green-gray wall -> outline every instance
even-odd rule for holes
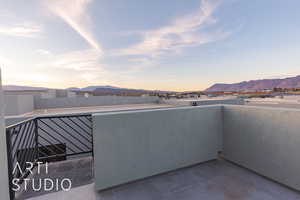
[[[300,160],[299,156],[300,148],[300,109],[272,108],[231,105],[215,105],[198,107],[174,108],[161,110],[106,113],[93,115],[94,132],[95,174],[96,189],[99,190],[176,169],[216,158],[219,150],[223,151],[225,158],[269,178],[295,189],[300,190]]]
[[[217,153],[220,148],[222,131],[221,106],[204,106],[202,107],[169,109],[146,111],[133,111],[98,114],[93,114],[94,134],[95,176],[96,189],[100,190],[139,179],[199,163],[217,158]]]
[[[298,190],[300,190],[300,178],[299,174],[300,170],[300,110],[295,109],[277,108],[270,108],[246,106],[223,106],[224,132],[223,131],[224,142],[224,152],[225,158],[265,176]]]

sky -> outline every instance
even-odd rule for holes
[[[84,87],[91,85],[110,85],[127,88],[181,91],[194,90],[203,90],[215,83],[233,83],[249,80],[271,78],[279,78],[300,75],[300,0],[294,0],[172,0],[40,0],[0,0],[0,64],[3,84],[51,87],[55,88]]]

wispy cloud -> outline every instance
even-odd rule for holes
[[[222,0],[202,0],[200,7],[197,11],[191,14],[186,15],[174,20],[171,24],[154,30],[138,31],[133,33],[142,36],[142,41],[139,43],[129,47],[129,48],[119,50],[117,53],[121,55],[143,55],[150,56],[154,57],[171,51],[174,52],[180,51],[183,47],[195,46],[203,44],[217,40],[226,37],[229,33],[224,33],[219,31],[215,33],[208,33],[210,34],[201,33],[201,29],[210,24],[215,23],[217,20],[213,18],[213,14],[216,10],[218,6],[222,3]]]
[[[99,54],[98,50],[94,49],[86,49],[88,50],[83,50],[73,51],[65,53],[59,55],[55,55],[51,56],[51,58],[44,63],[40,64],[40,66],[45,66],[53,68],[62,69],[74,70],[79,71],[83,71],[96,70],[101,71],[103,65],[101,65],[101,54]]]
[[[7,10],[0,10],[0,17],[12,17],[12,13]]]
[[[132,74],[141,70],[141,66],[137,63],[133,62],[139,62],[144,60],[132,60],[132,63],[119,66],[117,63],[109,64],[105,62],[103,56],[99,54],[98,50],[92,48],[90,49],[72,51],[60,54],[55,55],[53,52],[51,56],[45,56],[42,62],[35,64],[35,71],[42,72],[48,75],[51,80],[51,84],[59,85],[58,83],[67,87],[75,86],[79,84],[83,85],[98,84],[107,84],[118,85],[126,80],[131,80],[135,78]]]
[[[24,64],[17,63],[19,62],[13,61],[11,60],[6,57],[0,56],[0,66],[2,71],[3,76],[2,76],[4,85],[5,84],[14,84],[18,85],[29,84],[34,84],[38,86],[40,84],[49,84],[55,77],[53,77],[49,76],[49,73],[44,73],[44,71],[39,72],[33,67],[34,68],[28,67],[24,67]],[[26,76],[23,75],[26,74]]]
[[[70,3],[70,0],[46,0],[45,3],[46,7],[55,15],[61,18],[79,34],[94,48],[100,51],[102,50],[102,48],[95,38],[92,32],[92,25],[90,17],[87,11],[87,9],[88,5],[94,0],[72,0]]]
[[[52,56],[53,55],[50,51],[43,49],[40,49],[36,50],[36,53],[40,54],[38,55],[48,56]]]
[[[44,49],[36,50],[36,53],[41,53],[45,55],[37,61],[31,63],[30,67],[24,67],[23,63],[14,63],[5,57],[0,56],[0,67],[3,68],[4,80],[5,84],[23,84],[49,86],[61,88],[81,85],[98,84],[108,84],[112,79],[113,74],[110,71],[106,70],[106,66],[102,62],[102,57],[98,50],[90,48],[90,49],[73,51],[57,54]],[[28,74],[28,76],[24,76],[24,74]]]
[[[39,37],[42,32],[42,27],[39,25],[31,23],[20,23],[22,24],[4,25],[0,26],[0,35],[10,36],[21,37],[25,37],[32,38]]]
[[[12,65],[13,62],[10,60],[2,56],[0,56],[0,67],[2,67],[2,65],[8,66]]]

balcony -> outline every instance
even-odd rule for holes
[[[32,161],[40,161],[50,160],[48,177],[53,178],[60,176],[70,177],[74,186],[67,192],[61,191],[57,192],[49,191],[33,192],[29,190],[16,194],[17,199],[47,200],[56,199],[85,199],[89,200],[102,199],[137,199],[141,200],[154,199],[280,199],[300,199],[300,179],[298,175],[300,164],[298,153],[300,149],[300,126],[298,122],[300,118],[300,110],[295,109],[224,105],[206,106],[135,111],[124,111],[93,114],[92,116],[63,116],[59,118],[39,118],[19,124],[25,127],[24,123],[36,124],[31,133],[37,134],[36,145],[30,146],[21,145],[20,151],[12,150],[9,155],[16,161],[22,161],[28,157]],[[33,178],[46,178],[45,174],[32,174]],[[12,129],[22,130],[14,126],[9,128],[7,134],[16,133]],[[27,177],[25,173],[13,175],[20,177]],[[86,117],[84,123],[80,121],[81,117]],[[18,156],[20,152],[28,156]],[[30,158],[28,152],[35,156]]]

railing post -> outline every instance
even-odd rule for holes
[[[9,130],[6,130],[6,137],[7,151],[7,155],[8,171],[9,188],[9,190],[10,200],[14,200],[15,198],[15,192],[13,190],[13,183],[12,185],[13,177],[13,161],[12,148],[11,139],[11,135]]]
[[[35,161],[38,162],[39,158],[39,147],[38,143],[39,145],[38,138],[38,118],[35,118],[34,121],[35,127],[34,131],[35,135],[35,155],[36,153]]]
[[[92,158],[94,162],[94,144],[93,131],[93,117],[91,114],[91,132],[92,146]]]

